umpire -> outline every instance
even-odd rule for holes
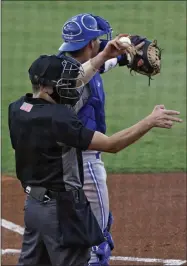
[[[74,105],[80,96],[80,89],[76,89],[77,77],[80,72],[81,65],[75,60],[68,57],[58,58],[55,56],[44,56],[39,57],[31,66],[29,70],[30,79],[32,84],[33,94],[27,94],[15,102],[11,103],[9,107],[9,126],[12,145],[15,150],[16,166],[17,175],[25,191],[28,195],[25,205],[25,212],[24,216],[25,226],[25,230],[23,238],[23,243],[18,265],[45,265],[74,266],[78,265],[83,266],[90,259],[90,248],[94,241],[96,245],[104,241],[102,233],[92,212],[82,189],[83,184],[82,161],[81,150],[86,150],[92,138],[94,132],[83,127],[74,114],[66,105]]]
[[[84,127],[75,114],[72,108],[80,98],[84,83],[88,82],[103,64],[107,60],[123,53],[127,49],[131,49],[130,45],[125,46],[120,43],[119,36],[107,44],[103,52],[82,65],[74,59],[64,56],[60,58],[54,55],[50,56],[43,55],[33,62],[29,70],[33,94],[29,93],[9,105],[9,129],[12,146],[15,151],[16,167],[16,174],[28,196],[25,205],[25,211],[24,216],[25,228],[21,253],[18,265],[27,265],[82,266],[86,264],[90,258],[90,247],[101,244],[105,240],[95,217],[92,212],[82,189],[84,180],[81,150],[87,150],[95,132]]]

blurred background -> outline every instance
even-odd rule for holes
[[[27,71],[32,62],[41,54],[50,54],[57,53],[62,42],[61,35],[61,30],[64,23],[68,18],[79,13],[91,13],[101,16],[110,22],[114,31],[113,36],[119,33],[128,33],[146,36],[150,40],[157,39],[159,46],[164,49],[161,74],[156,76],[149,87],[148,80],[145,76],[137,75],[131,76],[127,67],[118,67],[103,75],[104,84],[106,93],[106,104],[107,136],[119,130],[129,127],[150,113],[156,104],[163,104],[169,109],[175,109],[180,111],[184,123],[175,125],[173,130],[155,129],[150,132],[140,141],[115,155],[104,154],[103,158],[108,172],[177,172],[186,171],[186,1],[59,1],[2,1],[2,8],[2,173],[15,175],[14,153],[10,144],[8,128],[8,105],[31,90]]]

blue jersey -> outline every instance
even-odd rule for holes
[[[84,125],[86,127],[95,131],[98,131],[103,133],[104,134],[106,133],[105,112],[104,108],[105,106],[105,93],[104,91],[102,79],[100,73],[96,73],[94,77],[93,77],[85,88],[85,89],[89,90],[89,94],[86,103],[82,106],[78,112],[78,116]]]
[[[95,131],[98,131],[104,134],[106,133],[105,112],[105,94],[103,86],[102,78],[101,77],[101,73],[105,73],[116,66],[122,58],[122,56],[119,56],[119,57],[111,59],[105,62],[105,64],[100,68],[100,72],[95,74],[93,78],[90,81],[85,87],[83,94],[80,101],[77,105],[77,108],[76,108],[79,119],[81,120],[85,127]]]
[[[124,61],[125,63],[121,65],[126,65],[128,61],[127,60],[125,55],[121,55],[116,58],[111,59],[105,62],[105,64],[100,68],[99,72],[95,74],[88,84],[86,84],[82,95],[80,100],[79,101],[76,105],[75,109],[79,118],[82,122],[84,126],[92,130],[97,131],[98,131],[104,134],[106,133],[105,110],[105,94],[103,86],[102,78],[101,77],[101,73],[104,73],[115,67],[120,61]],[[100,49],[102,51],[106,45],[108,43],[106,42],[102,42],[102,45]],[[64,53],[63,52],[59,52],[58,56],[59,56]]]

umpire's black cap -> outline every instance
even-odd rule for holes
[[[54,83],[55,80],[57,82],[61,77],[62,72],[63,70],[62,59],[58,57],[55,55],[42,55],[34,61],[28,70],[30,79],[32,83],[32,84],[36,84],[49,85]]]

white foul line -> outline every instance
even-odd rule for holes
[[[21,250],[17,249],[2,249],[1,252],[2,255],[9,254],[18,254],[22,251]]]
[[[11,222],[4,219],[1,219],[2,223],[1,222],[1,226],[12,231],[20,234],[21,235],[25,234],[24,233],[24,228]]]
[[[154,263],[163,263],[165,265],[171,265],[176,266],[184,264],[187,261],[183,260],[166,259],[147,258],[143,258],[131,257],[113,256],[109,258],[112,260],[117,261],[126,261],[137,262]]]
[[[117,256],[113,256],[109,258],[114,261],[127,261],[136,262],[155,263],[161,263],[166,266],[178,266],[182,265],[187,262],[186,260],[165,259],[147,258],[129,257]],[[2,227],[3,227],[19,234],[22,235],[24,234],[24,228],[20,226],[8,221],[4,219],[2,219]],[[2,255],[7,254],[16,254],[20,253],[21,250],[17,249],[6,249],[2,250]]]
[[[161,263],[166,266],[167,265],[174,266],[178,266],[183,264],[187,261],[178,260],[166,259],[168,260],[160,259],[142,258],[129,257],[113,256],[110,259],[114,261],[126,261],[133,262],[131,261],[137,262],[154,263]],[[9,254],[18,254],[22,251],[18,249],[5,249],[3,250],[2,251],[2,255]]]

